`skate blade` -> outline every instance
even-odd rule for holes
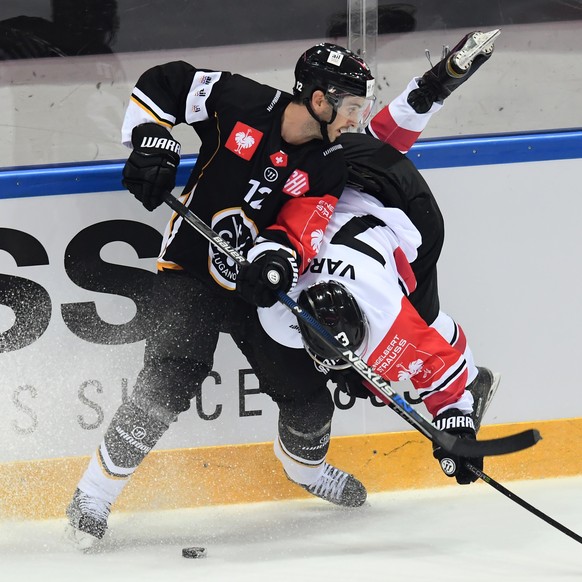
[[[483,413],[481,418],[483,418],[487,411],[499,386],[501,378],[501,375],[498,373],[493,373],[493,381],[490,389],[486,399],[483,405]]]
[[[480,54],[487,54],[492,52],[495,39],[501,34],[500,29],[496,29],[487,33],[480,32],[476,32],[471,35],[461,50],[456,52],[452,57],[455,67],[464,71],[468,70],[474,58]]]
[[[99,540],[95,537],[85,532],[80,531],[69,524],[67,524],[63,536],[66,542],[67,542],[78,550],[83,552],[87,552],[91,550]]]
[[[502,376],[498,373],[493,373],[493,380],[490,388],[485,399],[479,404],[480,410],[477,416],[478,417],[474,417],[475,425],[476,432],[478,433],[483,425],[483,421],[489,407],[498,388]]]

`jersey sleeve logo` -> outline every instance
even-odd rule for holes
[[[324,233],[322,229],[317,229],[311,232],[311,246],[314,251],[318,253],[323,241]]]
[[[285,167],[287,166],[288,158],[287,154],[281,151],[275,153],[270,156],[270,159],[272,163],[275,167]]]
[[[263,136],[263,132],[249,126],[239,121],[234,127],[226,143],[226,148],[247,161],[251,159],[255,152]]]
[[[295,169],[288,179],[283,188],[283,192],[291,196],[296,197],[302,196],[309,191],[309,181],[308,174],[301,170]]]

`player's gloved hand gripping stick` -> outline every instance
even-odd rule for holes
[[[507,437],[488,440],[468,440],[436,429],[432,424],[413,408],[359,357],[350,350],[345,348],[315,319],[308,313],[304,311],[285,293],[278,291],[276,298],[312,328],[313,332],[318,334],[321,340],[340,357],[346,359],[354,370],[366,380],[372,392],[383,402],[431,441],[452,453],[462,457],[495,456],[519,451],[532,446],[541,439],[540,433],[533,428]],[[246,265],[248,260],[170,193],[166,192],[163,200],[193,228],[213,245],[239,264]],[[536,508],[510,491],[469,462],[465,462],[465,467],[479,478],[513,501],[581,544],[582,537]]]

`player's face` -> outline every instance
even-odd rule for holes
[[[355,96],[347,96],[342,98],[336,108],[337,114],[333,122],[328,127],[328,132],[330,141],[334,141],[342,133],[353,128],[361,127],[365,127],[370,120],[374,100]]]

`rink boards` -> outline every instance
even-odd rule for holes
[[[211,505],[256,502],[308,497],[307,493],[286,479],[269,443],[152,451],[122,493],[115,506],[116,511],[146,511]],[[455,481],[445,477],[432,455],[431,444],[415,431],[336,437],[332,439],[328,461],[356,475],[372,492],[455,485]],[[88,456],[46,460],[6,463],[1,465],[0,492],[0,519],[38,519],[62,517],[78,479],[88,463]],[[582,475],[582,461],[576,436],[582,432],[582,418],[539,422],[484,426],[479,438],[495,438],[533,427],[541,431],[543,438],[535,447],[512,455],[485,459],[484,471],[502,484],[511,480],[538,479]]]
[[[26,169],[3,179],[0,233],[0,398],[1,515],[48,517],[58,515],[117,407],[130,392],[143,357],[143,323],[147,313],[142,292],[152,275],[162,233],[170,212],[164,208],[148,214],[128,193],[116,190],[120,163],[80,167],[64,181],[57,175],[72,168]],[[431,157],[429,144],[422,144],[410,154],[420,165],[446,216],[447,238],[440,265],[442,306],[462,324],[478,361],[502,373],[502,384],[485,420],[484,437],[535,425],[545,439],[530,451],[489,461],[493,477],[502,479],[582,474],[579,450],[582,410],[574,364],[579,356],[577,332],[582,326],[576,291],[582,281],[579,253],[582,243],[578,224],[582,203],[577,188],[581,168],[578,132],[561,135],[562,147],[548,147],[548,135],[528,143],[478,140],[447,152],[445,160],[456,160],[456,168],[446,168]],[[259,392],[255,375],[227,336],[220,339],[213,370],[190,408],[164,437],[118,501],[121,508],[162,507],[281,498],[302,494],[282,476],[270,449],[276,426],[275,406]],[[333,428],[332,461],[355,472],[373,490],[446,484],[431,455],[430,445],[386,407],[348,400],[334,393],[338,407]],[[95,183],[107,184],[111,191],[95,189]]]

